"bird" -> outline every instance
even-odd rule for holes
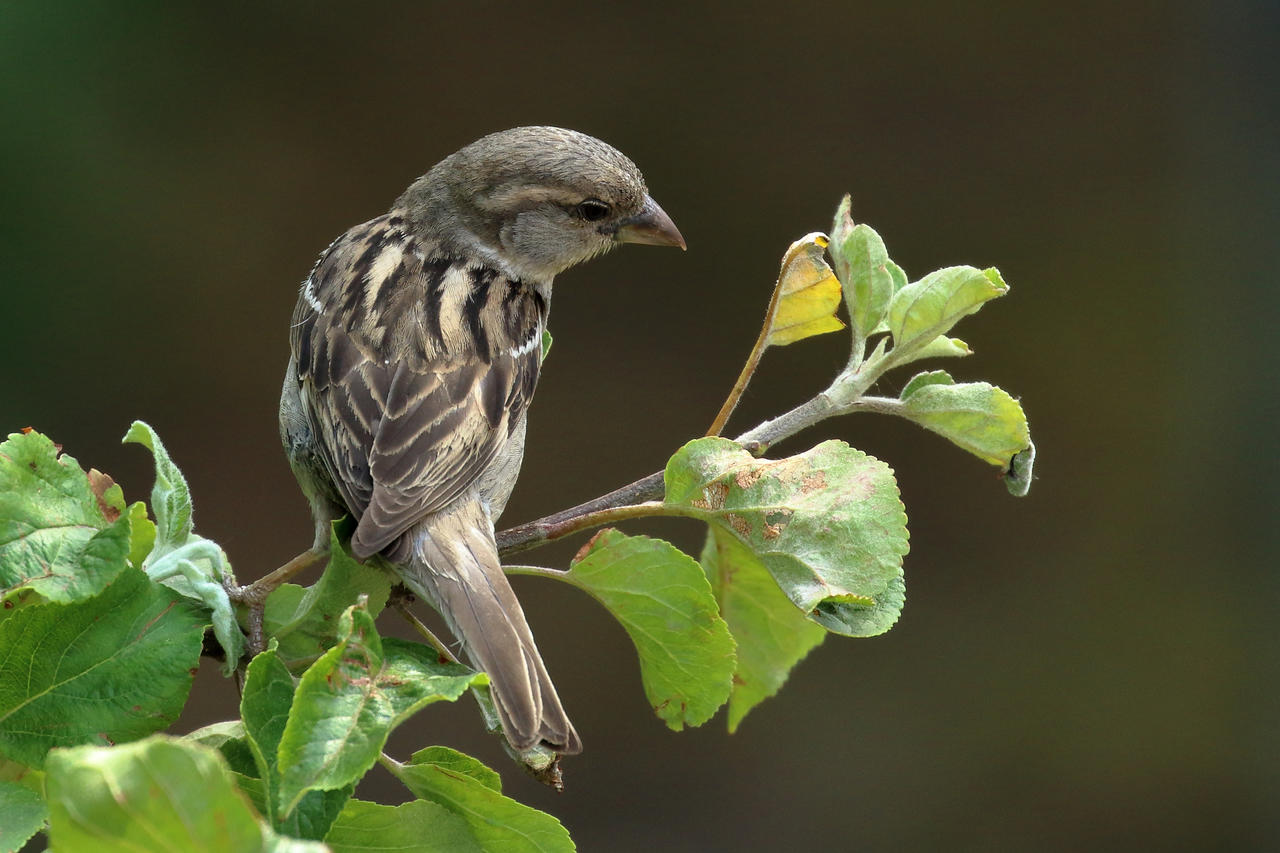
[[[410,184],[386,213],[346,231],[324,250],[301,288],[292,318],[290,348],[279,411],[282,444],[315,520],[314,554],[328,551],[331,522],[348,514],[356,521],[349,548],[360,561],[380,554],[410,590],[438,610],[473,665],[487,673],[505,738],[516,751],[542,746],[566,755],[581,752],[581,740],[563,708],[518,600],[501,567],[493,525],[507,504],[522,462],[528,409],[537,384],[554,277],[623,243],[687,247],[678,228],[651,196],[639,168],[617,149],[587,134],[547,125],[494,132],[454,152]]]

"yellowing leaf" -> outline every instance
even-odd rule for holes
[[[793,243],[784,256],[775,295],[776,306],[772,316],[766,344],[781,346],[813,336],[842,329],[846,325],[834,314],[841,301],[841,284],[822,256],[829,242],[824,234],[812,233]]]

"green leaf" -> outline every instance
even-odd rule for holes
[[[893,294],[895,294],[904,288],[908,284],[908,279],[904,270],[896,262],[889,260],[886,265],[886,267],[893,281]]]
[[[0,625],[0,752],[33,767],[41,767],[49,748],[87,743],[115,743],[137,739],[174,723],[186,699],[199,659],[206,618],[185,599],[165,587],[152,583],[137,569],[127,568],[97,598],[74,604],[47,604],[21,609]]]
[[[299,671],[314,662],[334,644],[341,616],[345,609],[362,595],[367,595],[367,610],[375,617],[385,607],[391,588],[391,579],[387,572],[373,563],[363,564],[353,559],[335,530],[331,530],[331,542],[328,565],[317,582],[305,589],[289,584],[280,586],[267,598],[264,614],[264,627],[267,635],[279,641],[279,654],[291,671]]]
[[[919,360],[927,358],[948,357],[964,357],[972,354],[972,349],[962,340],[940,335],[915,353],[910,360]]]
[[[259,815],[266,815],[270,812],[266,783],[255,775],[239,772],[232,765],[231,774],[237,788],[245,797]],[[252,766],[252,757],[249,762]],[[226,755],[222,753],[225,760]]]
[[[197,744],[159,736],[111,748],[83,747],[51,751],[47,762],[50,815],[50,847],[55,850],[135,853],[139,851],[255,851],[265,849],[264,827],[235,786],[217,751]]]
[[[905,400],[920,388],[930,385],[954,385],[954,379],[945,371],[940,370],[920,373],[912,377],[903,388],[899,398]]]
[[[324,839],[334,853],[384,853],[391,850],[409,853],[484,853],[468,824],[460,816],[433,802],[417,800],[397,806],[391,806],[356,800],[350,800]]]
[[[665,474],[667,506],[717,525],[740,540],[756,556],[795,605],[828,630],[851,636],[870,636],[887,630],[896,620],[902,604],[902,558],[907,552],[906,517],[890,467],[840,441],[825,441],[803,454],[780,460],[756,459],[731,440],[703,437],[687,444],[669,460]]]
[[[551,333],[547,329],[543,329],[541,341],[542,345],[541,349],[540,364],[544,362],[549,353],[552,346],[553,340]]]
[[[307,792],[301,799],[296,807],[274,827],[279,832],[291,837],[318,841],[323,839],[353,794],[357,783],[353,782],[345,786],[328,790],[315,790]]]
[[[147,508],[144,502],[138,501],[128,507],[128,513],[130,525],[130,548],[128,556],[130,564],[137,568],[141,568],[154,546],[156,535],[156,526],[149,518]]]
[[[260,771],[244,728],[243,720],[232,720],[210,724],[185,735],[183,739],[211,747],[218,750],[233,772],[249,777],[259,784]],[[268,814],[264,807],[262,814]]]
[[[0,781],[17,783],[38,793],[42,792],[44,788],[44,773],[21,763],[8,760],[0,757]]]
[[[256,776],[264,781],[268,794],[266,816],[273,824],[277,823],[274,794],[280,789],[280,775],[277,758],[279,744],[286,726],[295,691],[292,677],[273,647],[253,657],[246,669],[240,706],[245,740],[252,754],[256,768]]]
[[[841,290],[840,283],[822,256],[828,242],[824,234],[812,233],[793,243],[784,255],[774,295],[766,343],[773,346],[782,346],[810,337],[842,329],[845,325],[835,314],[840,302]]]
[[[955,266],[936,271],[903,288],[894,295],[889,308],[889,327],[897,350],[908,353],[925,346],[951,329],[960,319],[979,310],[985,302],[1005,294],[1008,288],[996,269],[979,270],[969,266]]]
[[[59,453],[59,448],[43,434],[12,434],[0,447],[0,600],[27,589],[49,600],[64,603],[85,600],[101,592],[128,564],[130,520],[96,495],[88,476],[73,457]],[[118,487],[113,487],[113,496],[118,497]]]
[[[501,778],[499,774],[477,759],[451,748],[442,746],[431,746],[419,750],[412,755],[411,762],[417,764],[431,764],[449,771],[462,774],[475,779],[498,793],[502,790]]]
[[[462,818],[468,826],[480,850],[506,853],[567,853],[575,848],[566,830],[555,817],[524,805],[501,794],[477,779],[446,766],[412,761],[407,764],[389,762],[389,768],[417,797],[437,804]]]
[[[229,739],[216,746],[216,747],[233,771],[240,773],[255,779],[260,779],[256,761],[247,738],[243,737]],[[267,813],[264,809],[263,814]]]
[[[796,664],[825,639],[825,629],[809,620],[783,593],[766,568],[742,542],[719,525],[709,525],[707,542],[702,557],[702,563],[711,582],[721,614],[727,623],[737,646],[737,662],[728,711],[728,729],[732,734],[749,711],[765,699],[776,694]]]
[[[674,730],[706,722],[729,697],[734,666],[734,645],[727,626],[719,615],[708,581],[697,562],[665,541],[642,536],[629,536],[611,528],[599,532],[573,561],[565,578],[599,600],[624,627],[638,650],[645,693],[656,713]]]
[[[890,261],[884,242],[876,232],[865,224],[854,225],[850,212],[851,202],[850,196],[846,195],[838,208],[832,230],[830,251],[838,276],[843,285],[844,297],[853,326],[863,339],[877,329],[883,319],[897,287],[894,274],[902,276],[901,269]]]
[[[275,830],[297,838],[319,840],[324,837],[353,791],[355,783],[331,790],[308,792],[287,816],[280,816],[276,798],[281,787],[278,751],[294,696],[293,678],[277,654],[274,645],[255,657],[247,667],[241,703],[242,738],[231,737],[220,744],[219,749],[233,770],[262,780],[257,784],[244,778],[237,778],[237,784],[263,809],[263,813]],[[233,725],[223,730],[201,731],[206,742],[214,742],[224,735],[234,735],[235,729]],[[238,749],[241,744],[250,756],[246,767]]]
[[[398,726],[424,708],[439,701],[456,701],[474,684],[487,684],[487,676],[460,665],[442,659],[439,652],[423,643],[395,638],[384,638],[382,642],[384,655],[382,669],[376,686],[381,690],[392,716],[391,727]]]
[[[1028,449],[1030,445],[1027,421],[1019,403],[1002,389],[986,383],[965,383],[961,384],[930,384],[919,387],[902,399],[902,415],[941,435],[960,447],[1002,469],[1008,469],[1014,456]]]
[[[48,815],[48,808],[38,793],[23,785],[16,782],[0,781],[0,850],[17,851],[43,827]]]
[[[377,635],[371,616],[362,604],[349,607],[340,618],[339,642],[306,671],[296,689],[290,713],[278,749],[278,764],[283,770],[277,803],[281,815],[287,816],[308,791],[337,789],[356,783],[375,762],[391,730],[421,708],[438,700],[455,701],[480,675],[464,667],[439,661],[438,653],[422,644],[390,639],[384,641]]]
[[[269,853],[330,853],[330,848],[321,842],[313,841],[307,841],[276,835],[270,828],[264,827],[264,852]]]
[[[245,739],[246,735],[244,724],[242,720],[228,720],[212,723],[197,729],[183,736],[183,739],[188,740],[217,749],[229,741]]]

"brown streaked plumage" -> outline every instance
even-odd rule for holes
[[[565,753],[580,752],[580,741],[561,705],[521,610],[499,564],[492,526],[514,487],[523,452],[525,415],[537,381],[553,276],[624,241],[685,246],[676,227],[650,197],[635,164],[605,143],[574,131],[534,126],[493,134],[456,152],[411,185],[387,214],[351,229],[327,248],[305,283],[295,309],[280,413],[282,440],[316,520],[316,549],[327,547],[329,521],[348,512],[358,521],[351,548],[360,559],[379,553],[391,562],[408,586],[440,610],[476,666],[487,671],[507,739],[519,750],[541,743]]]

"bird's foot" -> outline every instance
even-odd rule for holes
[[[248,585],[241,586],[224,579],[224,587],[231,601],[244,605],[248,612],[248,650],[251,658],[265,649],[264,620],[265,601],[272,592],[292,577],[326,559],[329,551],[313,548],[296,555],[283,565]]]

